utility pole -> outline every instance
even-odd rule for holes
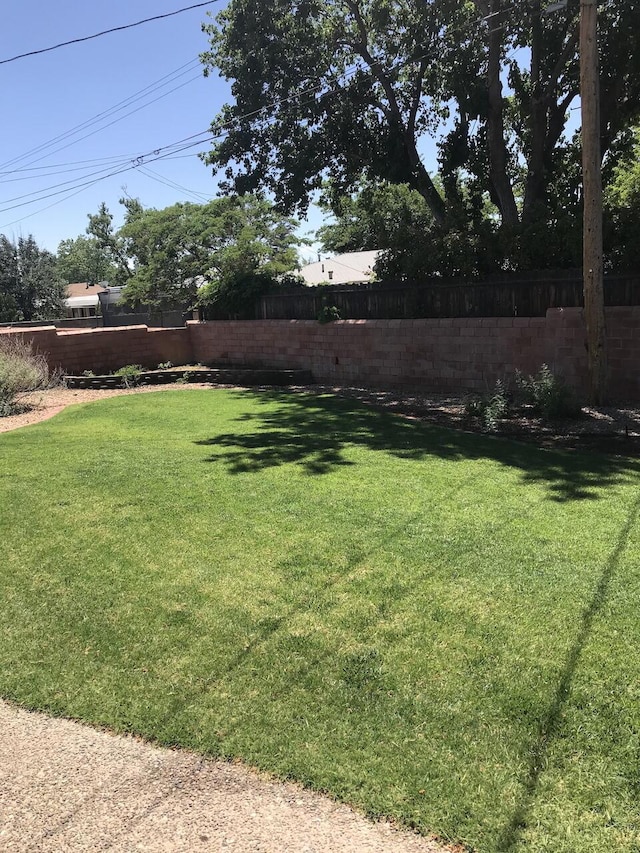
[[[603,280],[601,151],[600,138],[599,66],[597,31],[597,0],[581,0],[580,13],[580,83],[582,126],[582,156],[584,213],[583,224],[583,280],[588,357],[590,402],[594,404],[603,404],[606,394],[607,372]]]

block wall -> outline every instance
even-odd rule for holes
[[[175,364],[185,364],[194,361],[189,333],[187,328],[151,329],[143,326],[95,329],[69,330],[52,327],[42,327],[35,329],[11,329],[0,332],[0,336],[9,335],[20,336],[26,341],[31,341],[34,349],[44,354],[51,368],[73,374],[89,370],[97,372],[114,370],[128,364],[140,364],[145,367],[154,368],[160,363],[170,361]]]
[[[587,352],[583,310],[579,308],[550,309],[544,318],[502,318],[339,321],[323,325],[313,321],[292,320],[189,322],[185,328],[153,329],[141,326],[69,331],[52,327],[0,330],[0,335],[21,335],[47,356],[50,366],[71,373],[117,369],[126,364],[137,363],[151,368],[168,361],[178,365],[198,361],[203,363],[310,369],[317,382],[376,386],[419,385],[426,389],[446,391],[483,390],[518,369],[531,374],[546,362],[582,394],[587,390]],[[606,308],[610,396],[615,400],[640,402],[640,306]]]
[[[208,362],[233,363],[244,361],[252,364],[311,369],[317,381],[326,382],[384,385],[397,384],[422,384],[432,389],[481,388],[496,377],[519,367],[533,370],[540,360],[542,335],[546,323],[545,319],[492,318],[492,319],[382,320],[350,320],[321,325],[314,321],[238,321],[189,324],[196,360]]]

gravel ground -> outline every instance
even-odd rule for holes
[[[161,749],[128,737],[117,736],[72,722],[22,710],[0,701],[0,850],[16,853],[67,853],[71,851],[130,851],[189,853],[220,851],[227,853],[391,853],[443,853],[453,850],[409,832],[401,832],[388,823],[375,823],[328,798],[292,784],[273,781],[241,765],[210,760],[185,751]]]

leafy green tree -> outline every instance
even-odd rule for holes
[[[58,245],[57,256],[58,273],[66,283],[81,282],[85,281],[95,283],[102,281],[115,282],[118,270],[111,257],[100,245],[96,237],[80,235],[76,238],[62,240]]]
[[[629,154],[618,162],[611,171],[611,177],[605,192],[604,240],[606,261],[609,268],[637,271],[640,267],[640,129],[636,128],[633,134],[633,146]]]
[[[406,249],[415,245],[416,240],[422,242],[433,223],[433,217],[423,197],[406,184],[368,183],[363,185],[356,194],[348,195],[333,192],[330,185],[321,199],[320,205],[325,214],[334,214],[335,221],[321,227],[317,233],[317,239],[322,243],[325,250],[336,253],[380,249]]]
[[[350,196],[333,195],[331,186],[320,201],[325,213],[333,212],[335,221],[319,229],[317,236],[327,251],[344,252],[371,249],[381,250],[374,270],[379,278],[418,278],[437,275],[455,276],[489,272],[502,262],[502,247],[495,221],[495,209],[487,199],[483,208],[475,219],[475,226],[472,230],[464,222],[443,230],[435,223],[428,207],[421,195],[406,185],[378,184],[369,183],[362,186],[359,192]],[[460,197],[467,198],[463,187]]]
[[[187,305],[194,304],[199,286],[207,282],[240,281],[257,272],[273,278],[296,267],[298,239],[294,233],[297,222],[278,213],[268,201],[249,195],[216,199],[206,204],[179,203],[161,210],[145,209],[128,203],[125,223],[116,236],[126,248],[132,273],[124,293],[128,303],[139,303]]]
[[[579,0],[569,0],[565,9],[546,16],[541,0],[279,0],[267,4],[254,0],[233,0],[205,29],[210,37],[210,50],[202,55],[206,70],[217,68],[232,84],[234,102],[225,106],[211,127],[226,130],[205,160],[215,167],[225,167],[228,191],[269,190],[282,210],[304,209],[329,174],[336,190],[349,195],[362,179],[405,184],[423,196],[444,242],[475,241],[488,226],[482,213],[488,197],[497,213],[488,224],[501,229],[500,250],[492,255],[509,267],[573,260],[565,236],[580,229],[578,148],[566,135],[569,111],[579,92],[578,45]],[[627,0],[606,0],[599,4],[602,107],[601,148],[611,161],[625,154],[625,131],[638,115],[640,104],[640,8]],[[441,188],[423,166],[418,149],[421,138],[438,136]],[[573,179],[568,194],[562,191],[568,175]],[[549,247],[548,235],[563,235]]]
[[[19,315],[18,305],[12,295],[8,293],[0,292],[0,323],[11,323],[18,319]]]
[[[113,216],[109,211],[106,204],[102,201],[97,214],[89,214],[88,219],[87,234],[96,241],[97,247],[101,257],[109,264],[112,271],[110,282],[115,286],[124,286],[132,276],[126,243],[113,226]],[[121,203],[125,205],[132,213],[141,208],[140,203],[136,200],[120,199]]]
[[[33,236],[20,237],[15,243],[4,235],[0,235],[0,315],[6,323],[20,320],[51,319],[59,317],[64,313],[64,284],[58,275],[55,256],[46,250],[39,248]]]

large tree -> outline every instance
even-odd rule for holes
[[[106,208],[101,210],[101,222],[107,226],[103,231],[103,244],[110,247],[128,273],[124,297],[129,303],[194,305],[199,287],[209,283],[241,277],[257,272],[275,276],[295,268],[297,261],[296,245],[300,242],[294,233],[297,222],[278,213],[270,202],[253,196],[218,198],[206,204],[179,203],[163,209],[144,209],[138,200],[122,199],[121,203],[125,206],[125,222],[115,233],[111,227],[111,215]]]
[[[0,235],[0,321],[7,322],[42,319],[53,319],[62,316],[64,312],[64,284],[58,275],[55,256],[47,250],[40,248],[32,235],[13,241],[4,235]]]
[[[560,190],[567,174],[577,175],[575,149],[566,133],[570,110],[578,94],[578,0],[569,0],[565,8],[545,16],[542,0],[275,0],[267,4],[254,0],[234,0],[206,27],[212,46],[202,57],[207,69],[218,69],[232,84],[233,102],[223,108],[211,127],[222,135],[206,159],[211,165],[226,168],[228,190],[268,189],[284,210],[304,209],[311,194],[329,174],[335,186],[349,193],[362,177],[406,184],[423,196],[440,231],[474,230],[487,196],[496,207],[498,222],[514,246],[514,254],[531,252],[526,239],[524,250],[517,245],[523,234],[539,239],[540,228],[575,229],[579,179],[573,182],[569,199]],[[640,7],[636,0],[605,0],[600,5],[602,115],[601,136],[603,153],[613,161],[629,142],[624,131],[638,114],[640,100]],[[425,168],[418,151],[422,137],[439,135],[441,190]]]
[[[336,253],[367,250],[404,249],[411,247],[418,241],[422,242],[433,224],[433,218],[427,204],[421,195],[404,184],[380,184],[366,183],[353,195],[336,194],[329,185],[320,200],[320,207],[327,214],[333,214],[334,220],[320,228],[316,235],[325,250]]]
[[[109,264],[112,271],[109,281],[116,286],[124,286],[132,276],[126,243],[113,226],[113,216],[108,209],[106,204],[102,202],[97,213],[88,215],[89,223],[86,230],[89,238],[95,240],[100,254]],[[123,197],[119,202],[124,205],[129,215],[133,215],[141,209],[140,202]]]
[[[57,256],[58,271],[60,276],[66,283],[85,282],[97,283],[103,281],[114,283],[119,270],[109,252],[102,247],[96,237],[81,235],[76,238],[63,239],[58,245]]]
[[[640,129],[636,128],[634,134],[634,144],[629,154],[618,162],[612,170],[605,194],[605,256],[608,267],[620,270],[629,270],[637,272],[640,267]]]

